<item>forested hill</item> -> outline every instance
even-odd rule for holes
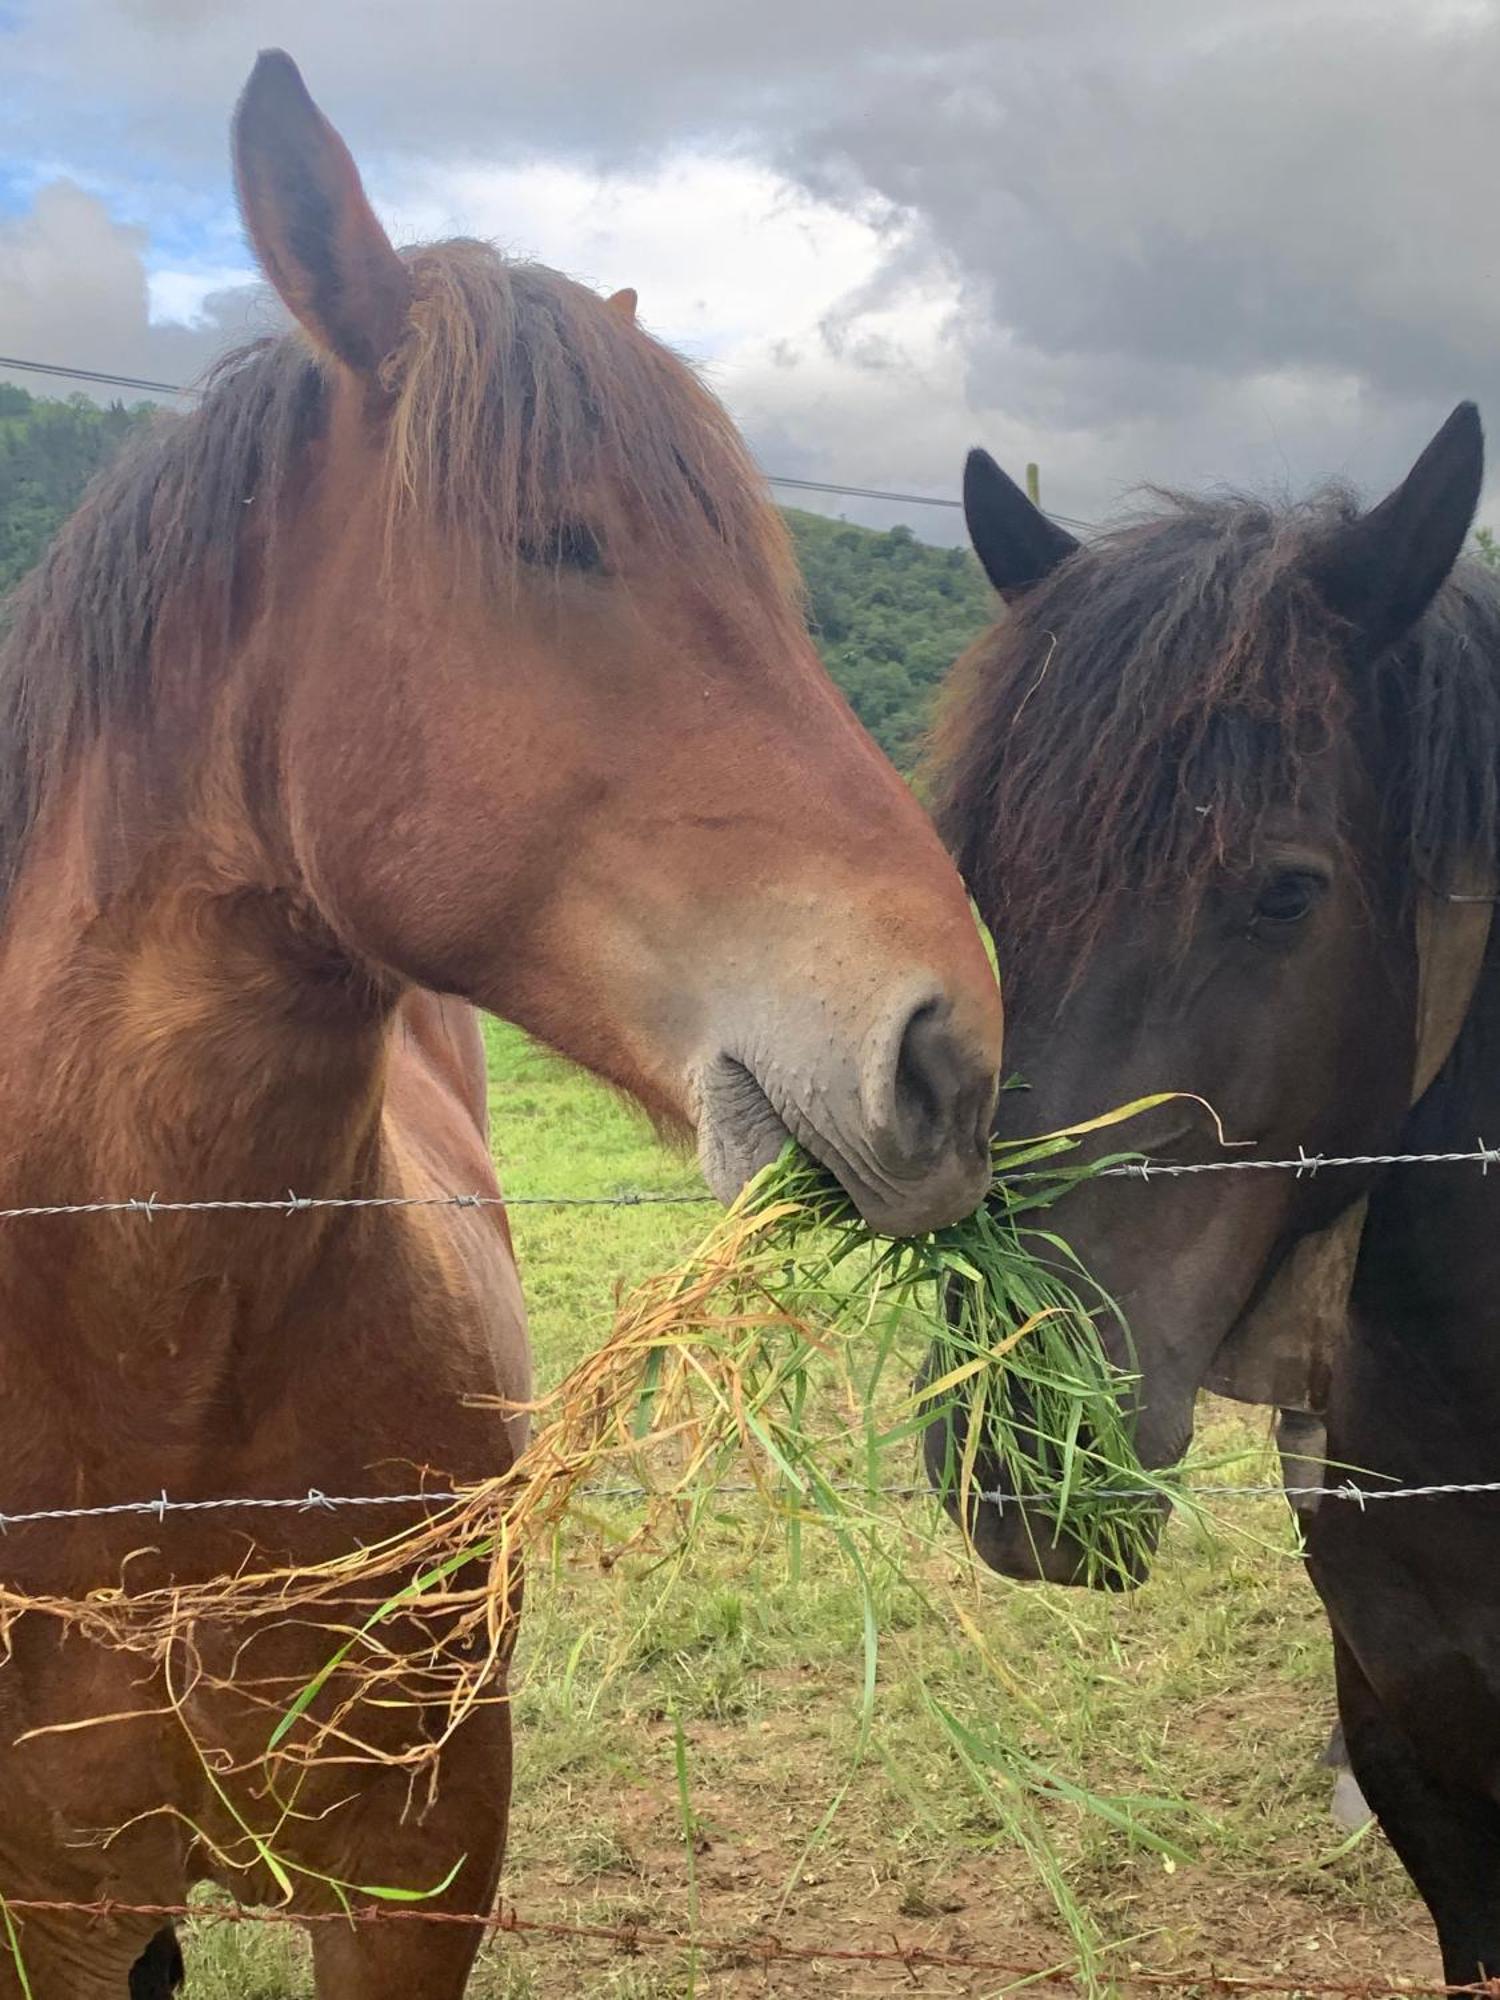
[[[957,656],[995,618],[997,601],[969,550],[921,544],[905,526],[882,533],[789,508],[787,515],[809,590],[808,619],[823,658],[863,722],[901,770],[911,769],[937,686]]]
[[[968,551],[925,546],[904,526],[882,533],[796,510],[787,513],[809,589],[809,621],[823,657],[860,717],[899,767],[910,770],[936,687],[949,665],[994,615],[994,598]],[[10,588],[36,560],[48,537],[73,508],[89,478],[151,412],[149,406],[101,408],[81,396],[66,400],[38,397],[0,383],[0,593]]]
[[[56,526],[72,511],[90,477],[110,458],[126,436],[150,415],[147,405],[130,411],[117,404],[103,410],[82,396],[67,401],[35,397],[18,388],[0,382],[0,591],[6,591],[33,565]]]

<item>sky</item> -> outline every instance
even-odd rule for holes
[[[637,287],[643,322],[702,366],[771,473],[952,496],[967,448],[981,443],[1014,472],[1035,460],[1049,508],[1092,523],[1119,513],[1143,483],[1292,493],[1340,477],[1374,497],[1397,480],[1456,400],[1475,397],[1498,439],[1484,514],[1500,519],[1500,0],[836,0],[51,0],[0,0],[0,353],[175,381],[192,378],[222,345],[272,322],[234,208],[227,161],[227,118],[259,46],[285,46],[352,149],[395,240],[477,233],[604,288]],[[828,499],[825,510],[946,540],[961,532],[953,511]]]

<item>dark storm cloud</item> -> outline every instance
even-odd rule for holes
[[[1492,165],[1494,133],[1500,128],[1500,29],[1490,8],[1447,15],[1433,6],[1353,15],[1311,3],[1280,20],[1255,7],[1209,10],[1213,24],[1186,33],[1174,22],[1096,47],[1076,27],[1019,47],[1001,38],[969,50],[962,75],[940,65],[874,93],[799,140],[805,174],[819,180],[830,157],[846,162],[862,182],[917,210],[981,291],[975,307],[1041,353],[1088,357],[1143,356],[1167,369],[1182,364],[1228,376],[1301,367],[1348,372],[1398,397],[1444,393],[1500,361],[1500,218]]]
[[[496,4],[496,0],[320,0],[33,0],[6,49],[5,65],[17,82],[10,135],[48,149],[59,117],[89,106],[99,146],[127,141],[159,157],[222,154],[225,111],[261,45],[285,45],[354,139],[438,157],[495,157],[510,149],[577,152],[604,160],[702,132],[791,130],[830,112],[848,77],[905,68],[933,49],[952,49],[982,30],[986,10],[975,0],[921,0],[901,8],[886,0],[816,0],[814,5],[745,6],[725,0],[549,0],[549,5]],[[1045,13],[1027,0],[1024,15]]]

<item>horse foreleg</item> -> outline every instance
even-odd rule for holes
[[[462,2000],[483,1934],[481,1926],[407,1921],[364,1926],[317,1925],[312,1939],[317,2000],[451,2000]]]
[[[13,1917],[13,1941],[0,1940],[0,2000],[126,2000],[171,2000],[181,1982],[182,1965],[171,1929],[152,1932],[150,1922],[69,1912],[53,1916],[21,1911]]]
[[[1345,1644],[1334,1635],[1340,1710],[1351,1769],[1381,1826],[1427,1906],[1437,1931],[1446,1980],[1454,1985],[1476,1982],[1500,1973],[1500,1809],[1487,1795],[1443,1782],[1420,1761],[1402,1732],[1394,1726]]]
[[[131,1970],[129,1977],[128,2000],[170,2000],[185,1981],[185,1967],[179,1943],[174,1928],[168,1926],[156,1934]]]
[[[437,1801],[419,1817],[409,1815],[406,1774],[394,1772],[362,1799],[358,1855],[349,1855],[347,1878],[410,1887],[431,1881],[447,1857],[463,1854],[463,1867],[443,1893],[417,1903],[387,1906],[387,1919],[363,1923],[321,1922],[311,1925],[317,2000],[461,2000],[485,1930],[483,1921],[495,1908],[505,1843],[511,1775],[510,1703],[501,1700],[471,1718],[443,1757]]]

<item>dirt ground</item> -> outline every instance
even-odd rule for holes
[[[1007,1967],[862,1965],[828,1959],[804,1963],[702,1954],[695,1991],[716,1996],[784,1995],[793,2000],[920,1993],[975,2000],[1012,1990],[1027,1969],[1070,1967],[1074,1951],[1022,1853],[997,1849],[926,1866],[845,1837],[796,1869],[800,1837],[818,1800],[789,1788],[778,1801],[733,1785],[697,1793],[696,1927],[676,1799],[639,1788],[616,1801],[614,1831],[621,1852],[585,1895],[569,1875],[532,1864],[511,1874],[510,1894],[525,1914],[571,1922],[681,1929],[716,1938],[772,1937],[788,1947],[915,1948]],[[1423,1982],[1442,1978],[1425,1913],[1380,1836],[1373,1831],[1335,1860],[1342,1839],[1330,1819],[1318,1853],[1287,1851],[1281,1864],[1242,1874],[1210,1859],[1186,1864],[1142,1854],[1103,1863],[1089,1888],[1096,1916],[1107,1905],[1115,1947],[1101,1955],[1101,1972],[1124,1984],[1141,1971],[1189,1977],[1195,1972],[1250,1973],[1290,1988],[1326,1981]],[[495,1948],[532,1975],[538,1994],[655,1996],[692,1990],[679,1953],[516,1938]],[[1228,1706],[1193,1720],[1198,1750],[1210,1763],[1244,1721]],[[722,1731],[726,1763],[753,1760],[756,1733]],[[1284,1741],[1303,1750],[1306,1721],[1287,1703]],[[672,1733],[663,1725],[663,1765],[671,1767]],[[1255,1726],[1275,1725],[1261,1702]]]

